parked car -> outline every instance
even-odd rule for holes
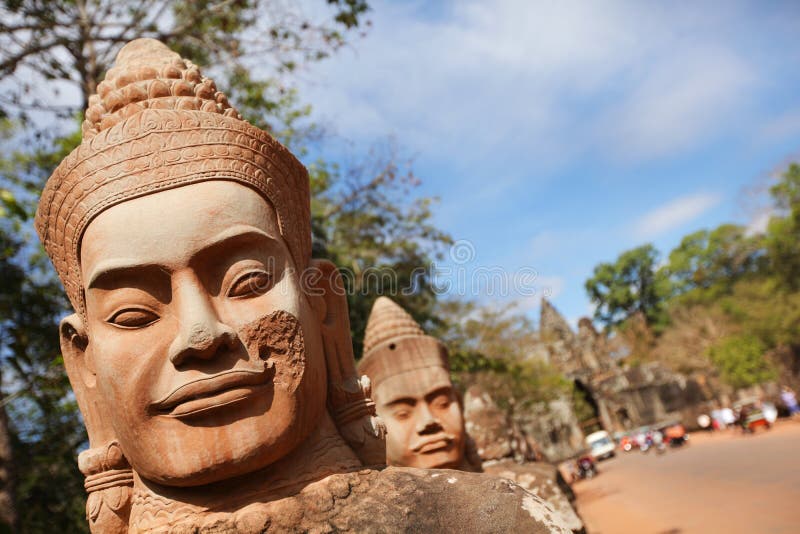
[[[586,444],[589,448],[593,458],[598,461],[615,456],[615,445],[607,431],[597,431],[587,436],[585,440]]]

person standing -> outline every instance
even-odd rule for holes
[[[800,412],[800,406],[798,406],[798,402],[795,394],[793,390],[787,386],[783,386],[781,393],[781,399],[784,404],[789,412],[789,416],[792,417],[796,414]]]

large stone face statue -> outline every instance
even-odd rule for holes
[[[306,169],[270,135],[244,121],[209,79],[158,41],[143,39],[126,44],[86,111],[82,144],[59,165],[43,191],[35,225],[76,311],[60,327],[65,365],[88,430],[90,449],[79,454],[79,467],[86,477],[88,521],[93,532],[198,532],[367,531],[385,530],[430,531],[469,526],[477,514],[490,514],[481,531],[546,531],[558,528],[541,502],[515,485],[462,475],[455,484],[424,470],[381,468],[385,457],[382,423],[374,415],[369,382],[355,373],[345,299],[335,267],[311,259],[309,189]]]

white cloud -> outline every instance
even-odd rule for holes
[[[751,236],[765,233],[770,219],[775,214],[770,210],[766,210],[756,215],[746,226],[745,233],[747,236]]]
[[[721,195],[714,193],[697,193],[691,195],[683,196],[668,202],[650,211],[640,218],[635,225],[635,233],[639,239],[651,239],[668,231],[676,229],[698,217],[717,205],[722,199]]]
[[[615,155],[627,159],[644,159],[662,156],[691,148],[726,125],[732,117],[731,113],[755,80],[749,65],[730,51],[712,46],[698,46],[674,51],[656,61],[633,90],[619,106],[609,111],[600,123],[601,135],[610,135]]]
[[[692,4],[678,9],[665,5],[628,2],[533,2],[525,0],[505,0],[488,3],[466,0],[439,5],[437,17],[423,14],[429,3],[375,3],[372,18],[374,25],[365,39],[318,66],[312,77],[323,81],[307,88],[305,95],[346,137],[367,139],[393,132],[413,150],[467,165],[513,157],[539,166],[562,162],[593,152],[631,159],[660,157],[689,149],[725,131],[732,117],[747,107],[756,65],[742,54],[724,28],[738,14],[735,5],[723,11]]]

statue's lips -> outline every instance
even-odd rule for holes
[[[417,444],[411,448],[413,452],[421,454],[426,454],[448,449],[454,444],[454,437],[447,435],[443,435]]]
[[[264,370],[231,370],[208,377],[204,377],[187,383],[180,386],[161,399],[149,405],[155,414],[177,417],[193,415],[248,398],[269,382],[271,377],[270,368],[265,366]]]

